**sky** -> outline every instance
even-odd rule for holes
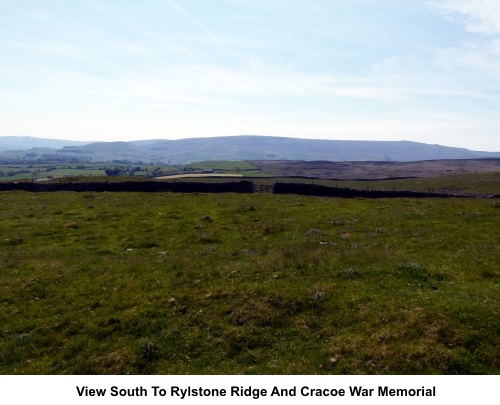
[[[0,0],[0,136],[30,136],[71,140],[104,141],[244,135],[263,135],[318,139],[380,140],[405,140],[488,151],[500,151],[500,0],[147,0]]]

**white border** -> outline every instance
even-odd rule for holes
[[[0,376],[1,400],[6,404],[108,404],[274,404],[411,404],[424,404],[479,403],[483,405],[500,403],[499,385],[500,376]],[[183,399],[170,396],[171,387],[185,388],[226,389],[226,397],[189,396]],[[431,389],[435,386],[436,396],[400,397],[382,397],[378,395],[378,386],[394,389]],[[303,386],[322,390],[345,389],[345,396],[304,397],[300,391]],[[111,396],[112,387],[138,392],[136,388],[143,387],[147,392],[148,396]],[[105,396],[79,396],[77,387],[99,388],[107,390]],[[254,396],[240,397],[231,396],[231,386],[250,388]],[[373,389],[371,396],[351,396],[350,386],[360,386],[368,390]],[[295,396],[269,396],[275,386],[293,393],[295,388]],[[165,390],[166,396],[153,396],[154,385]],[[266,389],[267,395],[253,398]]]

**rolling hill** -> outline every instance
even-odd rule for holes
[[[15,150],[24,150],[34,148],[49,148],[56,149],[61,148],[65,146],[79,146],[87,144],[89,142],[80,141],[76,141],[64,140],[41,138],[26,136],[0,136],[0,151]]]
[[[466,159],[500,157],[500,152],[481,152],[460,148],[406,141],[360,141],[303,139],[265,136],[228,136],[229,137],[193,138],[174,140],[147,140],[124,142],[101,142],[89,143],[70,141],[61,141],[24,137],[0,137],[0,150],[14,149],[23,150],[42,146],[56,149],[59,153],[84,155],[94,161],[102,161],[118,159],[140,160],[176,164],[183,164],[206,160],[307,160],[344,161],[398,161],[402,162],[444,159]]]

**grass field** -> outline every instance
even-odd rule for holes
[[[234,173],[246,171],[251,173],[259,171],[259,168],[247,161],[203,161],[201,162],[195,162],[190,165],[186,165],[182,167],[188,167],[194,170],[213,169],[217,171],[223,171],[234,172]]]
[[[132,163],[126,164],[114,163],[110,162],[90,163],[42,164],[20,165],[0,165],[0,181],[5,182],[36,179],[41,180],[47,180],[47,177],[55,178],[78,177],[85,177],[106,176],[105,169],[110,168],[120,167],[124,169],[138,167],[142,170],[135,172],[134,176],[143,177],[147,177],[153,174],[155,170],[161,170],[164,175],[168,173],[174,174],[199,173],[206,169],[211,169],[218,173],[228,173],[249,175],[258,173],[260,169],[246,161],[204,161],[194,163],[189,165],[173,166],[162,164],[155,165],[145,164],[136,165]]]
[[[406,178],[412,177],[425,178],[456,175],[467,173],[479,173],[498,172],[500,168],[500,159],[449,159],[406,162],[371,161],[344,161],[340,162],[326,161],[254,161],[250,162],[261,168],[260,173],[267,176],[274,176],[283,177],[290,176],[311,177],[325,179],[339,179],[348,180],[357,179],[372,180]]]
[[[256,185],[272,185],[277,182],[313,183],[333,187],[342,187],[365,190],[403,190],[427,192],[480,196],[500,195],[500,172],[489,172],[487,173],[468,173],[453,175],[447,175],[428,178],[414,178],[404,179],[382,180],[355,181],[349,180],[334,180],[303,178],[269,177],[255,177],[245,173],[245,177],[252,180]],[[213,182],[234,181],[234,178],[229,177],[227,178],[183,178],[182,181],[189,181],[198,182],[209,181]],[[172,178],[171,181],[178,181],[178,179]],[[164,181],[169,181],[167,177]]]
[[[0,181],[7,182],[37,179],[46,180],[48,176],[54,177],[56,181],[80,181],[84,182],[136,180],[147,179],[159,170],[160,174],[155,175],[165,181],[179,181],[176,176],[191,173],[200,173],[206,169],[213,169],[216,174],[242,175],[258,184],[271,185],[278,181],[291,182],[311,182],[322,185],[375,190],[404,190],[482,196],[500,195],[500,176],[498,159],[477,159],[458,161],[432,161],[401,163],[393,163],[388,166],[405,167],[404,174],[413,178],[399,179],[395,178],[380,180],[380,178],[389,177],[389,172],[384,172],[386,164],[379,162],[305,162],[298,161],[258,162],[262,167],[254,165],[246,161],[206,161],[178,167],[162,165],[140,165],[141,171],[135,172],[133,176],[124,177],[106,176],[104,171],[106,167],[112,168],[117,165],[110,163],[100,163],[15,166],[0,166]],[[212,182],[235,181],[231,176],[226,179],[220,178],[186,178],[181,181],[207,181]],[[327,180],[327,173],[333,178],[358,178],[371,179],[366,181],[340,180]],[[337,169],[330,173],[328,168],[333,165]],[[173,174],[170,178],[162,177],[166,174]],[[304,177],[286,177],[292,175]],[[10,175],[19,171],[24,172]]]
[[[345,187],[362,189],[368,187],[369,189],[388,190],[393,190],[428,191],[441,193],[484,196],[500,194],[500,172],[489,172],[487,173],[469,173],[439,176],[428,178],[400,179],[380,181],[354,181],[336,182],[336,184],[341,184]]]
[[[88,182],[96,176],[106,176],[105,172],[105,168],[113,168],[119,166],[125,168],[138,166],[133,164],[123,165],[112,163],[74,163],[72,164],[44,164],[22,165],[0,165],[0,182],[7,182],[25,180],[36,180],[43,181],[50,177],[63,179],[69,177],[76,177],[87,178]],[[156,168],[161,169],[166,169],[170,166],[162,165],[140,165],[141,171],[137,172],[135,176],[146,176]]]
[[[361,374],[498,374],[500,370],[499,266],[500,256],[500,199],[431,199],[352,200],[265,194],[80,193],[62,192],[52,193],[0,192],[0,374],[9,374]]]

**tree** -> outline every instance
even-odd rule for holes
[[[125,174],[124,170],[120,167],[117,166],[113,168],[106,168],[105,170],[105,174],[108,176],[119,176]]]

